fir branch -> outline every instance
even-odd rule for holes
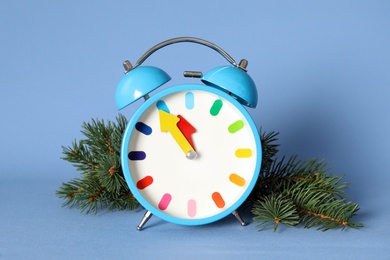
[[[112,154],[112,150],[110,138],[112,132],[114,128],[113,124],[109,120],[106,124],[103,120],[99,121],[94,119],[93,118],[91,123],[83,123],[82,129],[83,127],[82,134],[87,138],[83,141],[88,147],[90,152],[94,155],[95,158],[100,158],[98,157],[108,154],[106,153]]]
[[[279,222],[291,226],[292,224],[288,222],[284,223],[279,220],[285,218],[280,209],[281,202],[294,204],[294,214],[300,214],[299,222],[304,224],[305,228],[315,227],[324,231],[332,228],[343,227],[341,228],[350,227],[357,228],[362,227],[361,223],[350,222],[350,218],[355,215],[359,209],[358,205],[350,202],[346,202],[345,193],[348,183],[342,182],[342,177],[335,175],[330,175],[323,162],[318,160],[296,161],[296,157],[293,157],[284,164],[284,158],[280,161],[273,164],[269,173],[264,173],[263,178],[257,182],[263,182],[263,193],[266,192],[271,195],[263,197],[259,197],[257,201],[253,206],[252,213],[255,214],[254,220],[260,223],[261,230],[273,224],[275,232]]]
[[[290,226],[295,226],[300,222],[298,213],[295,206],[291,200],[287,198],[283,198],[281,194],[277,195],[272,194],[264,197],[262,201],[259,200],[255,202],[252,212],[255,214],[254,220],[259,223],[257,226],[260,227],[260,231],[266,229],[272,225],[275,232],[280,224],[284,224]]]
[[[116,154],[112,156],[107,154],[101,161],[99,169],[96,170],[97,175],[102,186],[106,188],[109,193],[119,194],[123,187],[127,187],[126,182],[122,174],[119,170],[121,169],[120,164],[120,156]]]
[[[62,183],[62,185],[56,192],[57,196],[61,198],[66,199],[64,203],[63,202],[63,206],[68,206],[72,207],[80,201],[80,199],[79,199],[88,187],[85,184],[81,179],[77,178],[74,178],[76,179],[70,181],[67,183]]]
[[[138,201],[137,201],[131,193],[131,192],[125,189],[121,189],[123,190],[118,194],[110,194],[107,198],[107,205],[109,210],[118,209],[116,210],[134,209],[139,205]]]
[[[315,226],[324,231],[331,228],[342,227],[342,228],[349,227],[357,228],[362,227],[361,223],[350,222],[350,218],[355,215],[359,208],[358,204],[356,204],[346,201],[346,199],[342,197],[344,184],[338,185],[340,183],[341,177],[326,178],[324,175],[319,182],[316,180],[312,182],[302,181],[296,183],[290,188],[286,189],[285,194],[291,198],[296,206],[297,211],[302,214],[302,222],[305,228],[310,228]]]
[[[120,164],[120,149],[122,137],[127,121],[124,116],[118,115],[116,123],[100,120],[94,120],[90,123],[83,123],[81,131],[86,138],[78,142],[74,140],[71,147],[63,147],[64,160],[71,162],[82,174],[82,178],[78,178],[68,183],[63,183],[57,192],[58,196],[66,200],[63,206],[76,207],[87,213],[92,212],[97,212],[97,210],[107,207],[110,209],[133,209],[137,207],[138,203],[133,196],[126,184]]]
[[[263,182],[263,177],[264,173],[269,171],[270,167],[274,164],[276,153],[277,155],[279,144],[276,144],[278,132],[272,132],[268,133],[264,132],[260,129],[261,136],[262,152],[262,163],[260,171],[258,180],[256,183],[254,188],[245,203],[240,207],[245,208],[252,205],[259,198],[268,194],[264,192],[267,188],[266,183]]]
[[[349,187],[348,183],[342,181],[343,176],[332,175],[324,162],[316,159],[310,160],[298,160],[296,155],[288,159],[284,157],[278,161],[277,156],[279,144],[276,143],[278,132],[261,132],[262,152],[262,164],[258,179],[252,192],[242,207],[252,207],[252,212],[260,230],[272,227],[276,231],[279,225],[296,226],[301,223],[305,228],[315,227],[323,231],[333,228],[342,227],[360,228],[364,224],[353,222],[349,220],[356,215],[359,209],[359,205],[348,201],[345,190]],[[125,116],[119,115],[114,122],[99,120],[93,120],[89,123],[82,123],[82,133],[86,138],[79,141],[74,140],[71,146],[63,147],[64,160],[71,162],[81,174],[81,178],[77,178],[67,183],[63,183],[56,193],[61,198],[65,200],[63,206],[78,207],[83,213],[96,212],[101,208],[116,209],[133,209],[138,206],[138,202],[131,193],[125,181],[120,163],[120,152],[122,137],[127,124]]]
[[[262,152],[262,168],[261,172],[267,172],[274,161],[274,160],[278,151],[279,144],[274,143],[278,140],[277,137],[279,133],[277,132],[272,132],[268,133],[264,132],[260,129],[261,136]]]
[[[96,212],[97,210],[97,204],[101,204],[102,202],[101,198],[104,194],[102,188],[97,183],[95,178],[91,177],[82,179],[77,178],[73,180],[68,183],[63,183],[62,187],[55,193],[61,198],[65,198],[66,200],[63,205],[64,206],[76,207],[81,209],[81,211],[86,211],[87,214],[92,210]]]
[[[72,163],[76,167],[78,171],[85,173],[93,172],[95,169],[99,167],[97,162],[95,158],[91,153],[88,148],[88,145],[85,144],[84,140],[82,140],[78,142],[74,140],[71,147],[62,147],[63,151],[63,153],[65,156],[60,159],[62,159]]]
[[[362,223],[350,222],[350,218],[357,214],[358,209],[359,211],[359,207],[356,203],[346,202],[343,200],[336,200],[328,204],[323,204],[313,211],[308,210],[297,207],[297,211],[304,216],[302,220],[305,228],[310,228],[316,225],[318,230],[326,231],[326,230],[339,227],[340,225],[343,229],[347,227],[356,228],[364,227]]]

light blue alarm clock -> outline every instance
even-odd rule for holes
[[[153,215],[170,222],[185,225],[201,225],[216,221],[232,213],[237,217],[242,225],[246,225],[236,210],[247,198],[255,185],[260,171],[262,157],[261,142],[257,127],[244,106],[254,108],[257,104],[257,92],[255,84],[246,71],[247,60],[242,60],[239,65],[224,51],[216,45],[201,39],[189,37],[181,37],[168,40],[156,45],[144,54],[133,67],[128,60],[123,63],[127,73],[118,84],[115,95],[117,107],[119,111],[140,98],[146,99],[130,119],[123,136],[121,151],[121,164],[126,181],[133,195],[147,211],[136,229],[141,230],[149,218]],[[150,92],[166,83],[171,79],[167,73],[157,67],[140,65],[153,53],[164,46],[181,42],[197,43],[214,49],[229,61],[231,65],[219,66],[205,73],[190,71],[183,72],[186,77],[200,77],[200,84],[183,84],[167,88],[151,96]]]

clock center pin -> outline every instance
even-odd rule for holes
[[[192,160],[197,158],[197,152],[193,150],[190,150],[186,155],[187,159]]]

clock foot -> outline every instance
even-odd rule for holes
[[[147,221],[151,218],[152,214],[150,211],[147,211],[144,215],[142,219],[141,220],[141,221],[137,227],[136,227],[138,231],[141,231],[143,226],[145,225]]]
[[[237,210],[236,210],[232,212],[232,215],[234,215],[240,223],[242,226],[246,226],[247,225],[247,221],[246,223],[239,214]]]

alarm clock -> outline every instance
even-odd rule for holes
[[[129,61],[124,62],[125,74],[117,86],[115,96],[117,108],[121,110],[141,98],[145,100],[129,120],[124,133],[121,146],[121,165],[127,185],[134,196],[147,211],[136,229],[141,230],[148,220],[153,215],[172,223],[184,225],[203,225],[219,220],[230,214],[234,214],[243,226],[247,224],[236,211],[250,194],[257,180],[261,168],[262,154],[260,137],[257,127],[245,107],[255,108],[258,100],[256,85],[246,71],[247,61],[242,59],[239,64],[221,48],[212,43],[198,38],[188,37],[179,37],[162,42],[149,49],[137,62],[133,67]],[[172,78],[159,67],[141,65],[155,51],[166,46],[182,42],[189,42],[203,45],[220,53],[230,64],[216,67],[205,73],[197,71],[184,71],[184,77],[200,78],[199,83],[187,83],[165,88],[152,95],[151,92],[162,86]]]

